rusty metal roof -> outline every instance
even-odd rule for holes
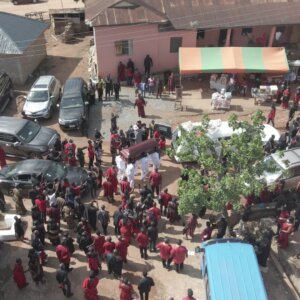
[[[91,22],[92,26],[118,25],[140,23],[153,23],[170,21],[175,29],[218,28],[249,27],[263,25],[279,25],[298,24],[300,16],[300,0],[86,0],[86,20]],[[122,3],[128,3],[132,5],[132,8],[116,8],[118,5],[122,7]]]

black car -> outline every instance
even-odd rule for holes
[[[11,156],[27,158],[34,158],[46,156],[51,148],[53,148],[54,144],[59,136],[58,132],[56,130],[46,127],[41,126],[35,122],[25,119],[21,119],[12,117],[0,116],[0,145],[3,149],[7,156]]]
[[[80,130],[83,135],[87,128],[88,124],[89,110],[88,93],[87,84],[82,78],[78,77],[76,78],[71,78],[67,80],[64,86],[63,93],[59,107],[59,124],[62,130]]]
[[[64,166],[64,165],[50,160],[28,159],[11,164],[6,167],[0,171],[0,188],[3,193],[9,195],[12,193],[12,189],[18,184],[23,190],[23,194],[27,196],[30,189],[32,189],[33,185],[36,184],[36,180],[41,176],[48,182],[53,182],[55,178],[62,180],[65,178],[67,178],[71,184],[74,183],[78,184],[82,183],[86,183],[88,176],[87,171],[80,167]]]
[[[5,73],[4,72],[0,72],[0,112],[3,112],[6,107],[8,104],[13,98],[13,88],[12,81],[9,76]]]

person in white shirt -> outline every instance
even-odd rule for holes
[[[130,184],[130,186],[133,190],[134,186],[135,174],[135,166],[134,162],[129,160],[127,165],[126,172],[127,177]]]
[[[140,161],[141,171],[141,180],[144,181],[149,172],[149,160],[147,155],[146,154],[138,161]]]
[[[124,177],[126,170],[126,166],[125,162],[121,157],[119,154],[118,157],[117,155],[115,159],[116,161],[116,165],[118,169],[118,180],[120,181]]]
[[[153,166],[153,170],[161,168],[160,167],[160,158],[158,152],[155,152],[151,154],[150,153],[149,157],[152,162]]]

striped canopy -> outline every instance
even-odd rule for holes
[[[179,50],[179,68],[181,74],[210,73],[287,73],[289,69],[285,48],[280,47],[217,47],[195,48],[187,48],[181,47]]]

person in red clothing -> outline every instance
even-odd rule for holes
[[[192,240],[194,237],[194,233],[196,228],[198,224],[197,220],[197,216],[196,214],[192,214],[189,218],[187,222],[187,224],[185,230],[186,239],[188,239],[188,235],[191,236]]]
[[[157,140],[159,142],[160,137],[160,133],[158,129],[155,129],[153,133],[153,138]]]
[[[7,163],[5,157],[5,153],[2,147],[0,147],[0,168],[2,169],[7,166]]]
[[[88,140],[88,148],[87,146],[88,154],[89,161],[88,166],[88,167],[91,171],[91,167],[92,168],[94,163],[95,153],[94,147],[91,140]]]
[[[166,217],[167,212],[167,208],[169,203],[172,199],[172,195],[168,193],[168,189],[166,187],[162,193],[161,191],[159,198],[159,202],[160,206],[161,214],[164,214]]]
[[[291,92],[290,94],[290,88],[288,87],[285,88],[287,89],[284,89],[282,96],[282,103],[281,105],[283,109],[287,109],[289,105],[290,96]]]
[[[166,141],[165,136],[161,135],[159,139],[159,146],[160,152],[160,156],[161,158],[164,154],[166,149]]]
[[[170,269],[171,257],[172,246],[171,246],[168,238],[166,238],[165,237],[164,242],[158,243],[156,246],[157,250],[161,251],[160,252],[160,256],[162,260],[162,264],[164,268]]]
[[[129,280],[125,278],[121,280],[119,285],[120,293],[120,300],[132,300],[133,298],[133,288]]]
[[[211,239],[211,237],[213,229],[210,222],[208,220],[206,223],[206,228],[201,232],[200,236],[200,240],[202,241],[206,241]]]
[[[103,245],[104,252],[104,256],[108,253],[112,253],[115,248],[115,244],[112,240],[111,236],[109,236],[106,238],[106,242]]]
[[[101,234],[101,232],[99,229],[96,233],[96,236],[92,236],[94,246],[95,250],[97,253],[100,259],[102,259],[103,258],[104,250],[105,236]]]
[[[281,209],[281,211],[277,221],[277,230],[276,234],[278,235],[280,231],[283,224],[286,223],[287,219],[291,216],[290,215],[289,211],[288,211],[286,206],[283,206]]]
[[[185,258],[189,257],[188,256],[188,251],[186,247],[182,245],[182,240],[179,240],[177,243],[178,246],[177,247],[172,249],[171,252],[171,257],[176,267],[176,272],[178,273],[182,270],[183,270]]]
[[[154,197],[154,192],[155,190],[158,197],[159,195],[159,189],[162,182],[162,178],[160,173],[158,172],[158,168],[155,168],[155,170],[151,172],[150,177],[149,175],[149,180],[152,192],[152,197]]]
[[[300,99],[300,87],[297,87],[296,92],[294,96],[293,102],[296,108],[298,108],[299,103]]]
[[[118,190],[118,184],[117,173],[118,173],[115,165],[113,165],[113,166],[107,169],[105,173],[106,178],[109,179],[109,180],[113,186],[114,193],[117,194]]]
[[[96,252],[97,251],[91,251],[87,253],[89,269],[92,271],[94,271],[94,274],[97,275],[99,274],[99,270],[101,270],[101,265],[99,261],[98,256]]]
[[[160,220],[161,216],[161,212],[159,208],[157,208],[157,206],[156,202],[154,202],[152,207],[148,209],[148,212],[152,213],[154,215],[156,223],[157,222]]]
[[[39,198],[35,199],[35,204],[38,208],[39,211],[41,215],[42,221],[44,222],[46,221],[46,217],[47,203],[44,195],[40,193]]]
[[[196,300],[193,296],[193,290],[192,289],[188,289],[187,292],[187,296],[183,297],[183,299],[181,300]]]
[[[65,266],[65,268],[69,273],[73,268],[68,267],[70,266],[71,255],[68,247],[67,246],[67,241],[64,239],[61,244],[56,247],[56,254],[59,261],[59,262],[64,264]]]
[[[50,207],[46,209],[46,213],[49,218],[49,219],[53,219],[55,223],[59,224],[60,226],[60,210],[57,204],[53,203],[52,203]]]
[[[118,252],[120,257],[122,258],[123,262],[127,263],[127,257],[129,244],[128,241],[120,236],[119,235],[118,240],[116,243],[116,249]]]
[[[107,200],[110,203],[114,202],[114,188],[112,184],[109,179],[108,177],[107,180],[102,184],[103,190],[103,195]]]
[[[288,218],[281,226],[279,238],[278,239],[278,243],[280,247],[284,249],[288,247],[289,243],[289,239],[288,241],[289,236],[293,231],[294,226],[293,225],[293,220],[292,218]]]
[[[130,244],[131,237],[132,231],[132,222],[128,219],[122,218],[119,222],[120,233],[122,237],[123,238]]]
[[[127,193],[130,194],[131,190],[130,184],[126,176],[124,176],[122,180],[119,183],[122,195]]]
[[[145,230],[141,230],[141,232],[137,234],[136,240],[137,240],[140,251],[141,258],[147,259],[148,257],[147,253],[147,249],[149,242],[149,238]]]
[[[22,261],[19,257],[18,259],[17,257],[16,262],[13,272],[13,278],[17,285],[19,289],[22,289],[28,285],[27,281],[26,280],[25,273],[23,268]]]
[[[98,295],[97,286],[99,282],[99,280],[96,276],[93,271],[91,271],[89,277],[85,278],[83,282],[82,287],[84,290],[84,295],[86,300],[98,300]]]
[[[145,118],[146,117],[144,108],[146,105],[146,103],[144,99],[140,93],[139,92],[138,97],[135,101],[134,108],[137,107],[138,109],[138,116],[142,118]]]
[[[275,104],[272,104],[270,112],[268,114],[267,120],[267,124],[269,124],[271,122],[273,126],[274,128],[275,126],[275,121],[274,123],[276,114],[276,108]]]

